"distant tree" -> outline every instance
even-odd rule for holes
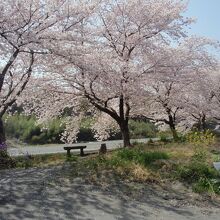
[[[207,47],[216,45],[215,43],[207,39],[194,37],[187,40],[175,48],[168,48],[160,53],[160,55],[155,54],[156,57],[160,56],[160,60],[158,63],[154,74],[145,86],[151,94],[148,102],[147,102],[145,115],[155,122],[168,125],[173,135],[173,139],[178,139],[177,130],[176,128],[182,126],[190,128],[196,123],[204,130],[206,118],[211,116],[212,107],[211,102],[211,91],[206,81],[210,72],[215,70],[218,64],[216,59],[208,52]]]

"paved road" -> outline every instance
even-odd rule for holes
[[[40,146],[40,145],[33,146],[29,146],[13,148],[9,148],[8,151],[11,156],[17,156],[27,154],[31,155],[46,154],[63,153],[67,152],[63,150],[63,147],[68,145],[60,144],[58,145],[44,145]],[[97,142],[79,143],[82,145],[86,145],[87,147],[85,150],[85,152],[93,151],[97,151],[100,147],[101,143],[106,143],[107,147],[107,149],[114,149],[118,148],[122,146],[122,140],[114,140],[116,141]],[[132,142],[136,141],[145,143],[149,141],[149,139],[139,139],[137,140],[131,140]],[[159,140],[156,138],[152,140]],[[75,145],[80,145],[78,144],[72,144]]]

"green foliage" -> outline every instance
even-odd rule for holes
[[[7,151],[3,150],[0,150],[0,169],[6,169],[13,168],[17,165],[16,164],[15,160],[8,155]]]
[[[219,162],[220,160],[220,155],[218,154],[214,154],[216,155],[212,155],[212,158],[213,162]]]
[[[14,138],[18,139],[23,142],[31,144],[37,144],[56,143],[60,143],[60,136],[64,129],[64,127],[59,125],[61,125],[61,121],[60,119],[52,120],[48,125],[48,129],[43,129],[43,131],[41,126],[36,124],[36,120],[34,116],[27,116],[16,114],[15,115],[8,117],[5,118],[5,127],[6,135],[10,138]]]
[[[198,193],[204,192],[208,192],[220,194],[220,179],[219,172],[214,169],[215,168],[210,167],[207,163],[194,160],[192,160],[192,162],[184,166],[179,166],[177,170],[177,176],[183,181],[189,183],[187,184],[192,184],[194,192],[200,192]]]
[[[77,136],[77,140],[80,141],[84,141],[82,142],[86,141],[84,142],[91,141],[95,141],[96,139],[94,138],[94,134],[91,128],[87,127],[81,127]]]
[[[169,141],[166,135],[162,134],[160,136],[160,141],[166,143]]]
[[[33,116],[25,116],[21,114],[16,114],[12,116],[6,116],[4,122],[5,120],[5,125],[6,135],[10,138],[14,138],[18,139],[23,142],[30,144],[41,144],[60,143],[60,137],[65,127],[61,125],[63,120],[58,118],[49,122],[46,129],[42,129],[42,126],[36,124],[36,118]],[[151,123],[131,120],[129,125],[131,134],[131,138],[138,138],[155,137],[157,130],[155,126]],[[94,119],[91,117],[86,117],[82,122],[80,127],[80,131],[79,131],[77,140],[80,142],[95,141],[94,134],[91,128],[92,124],[94,123]],[[118,139],[122,138],[120,133],[119,133],[110,136],[109,140]]]
[[[209,165],[207,161],[209,153],[208,149],[215,141],[215,135],[210,131],[208,130],[204,132],[198,131],[194,131],[190,133],[185,136],[187,142],[188,142],[193,146],[194,150],[194,154],[191,159],[190,163],[178,167],[177,172],[178,177],[182,180],[192,185],[194,191],[200,193],[204,192],[215,193],[220,194],[220,181],[219,183],[220,177],[219,172]]]
[[[198,193],[202,193],[207,192],[213,194],[220,194],[220,181],[216,179],[200,178],[198,182],[196,182],[193,186],[193,190]]]
[[[186,135],[186,139],[188,142],[193,144],[194,146],[199,147],[204,146],[208,146],[214,143],[215,141],[215,135],[209,130],[204,131],[206,132],[199,131],[195,131],[190,133]]]
[[[56,154],[52,154],[36,155],[28,155],[28,154],[21,156],[15,157],[14,159],[17,168],[23,168],[27,169],[31,167],[38,167],[52,165],[57,164],[61,164],[65,162],[66,160],[66,154],[60,153]],[[71,162],[76,161],[76,156],[72,156],[70,160]]]
[[[150,152],[143,151],[139,148],[134,148],[136,149],[123,149],[117,152],[116,157],[117,157],[123,160],[128,161],[132,161],[138,164],[145,165],[143,166],[147,166],[149,165],[157,160],[164,159],[169,159],[169,155],[167,153],[158,151]]]
[[[104,168],[102,167],[109,169],[114,169],[118,167],[125,167],[128,163],[128,162],[114,155],[114,156],[110,158],[103,156],[99,156],[97,157],[86,161],[85,166],[91,170],[98,170],[99,167]]]
[[[143,151],[139,148],[136,148],[132,149],[122,149],[115,152],[109,157],[103,156],[99,156],[85,162],[85,166],[92,170],[97,170],[101,167],[102,168],[112,169],[116,169],[120,167],[122,168],[126,168],[126,169],[132,166],[132,164],[142,165],[142,166],[146,167],[151,164],[157,160],[163,159],[167,159],[170,157],[164,152],[149,152]]]
[[[69,162],[77,162],[78,161],[78,157],[74,155],[70,155],[72,156],[66,158],[66,161]]]
[[[195,131],[190,133],[186,135],[186,140],[193,145],[194,149],[194,154],[193,159],[197,161],[206,161],[206,160],[208,156],[208,147],[210,147],[210,145],[214,144],[215,140],[215,135],[209,130],[204,131],[206,132]]]
[[[171,141],[172,139],[171,140],[172,134],[170,131],[160,131],[160,133],[159,131],[157,135],[161,142],[167,143]]]
[[[138,138],[151,138],[156,137],[156,135],[158,131],[156,127],[153,123],[140,121],[130,120],[129,123],[130,134],[131,138],[137,139]]]
[[[208,164],[200,162],[196,162],[194,161],[188,165],[182,166],[178,169],[179,173],[179,177],[183,180],[189,183],[197,182],[200,178],[210,178],[208,179],[214,178],[218,176],[218,172],[213,168],[211,168]]]

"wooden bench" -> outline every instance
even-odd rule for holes
[[[64,150],[68,151],[67,152],[67,156],[70,157],[71,156],[70,151],[76,149],[80,149],[80,156],[84,156],[84,151],[83,150],[88,146],[68,146],[64,147]]]

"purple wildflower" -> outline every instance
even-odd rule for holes
[[[5,142],[1,142],[3,143],[0,143],[0,151],[6,151],[7,150],[7,146]]]

